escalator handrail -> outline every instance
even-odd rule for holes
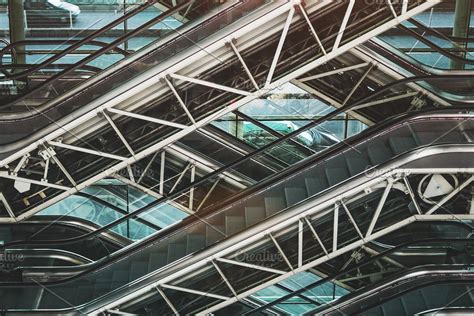
[[[98,57],[112,50],[112,48],[116,46],[121,44],[130,38],[140,33],[155,24],[169,17],[174,15],[187,6],[195,2],[195,0],[189,0],[184,3],[176,6],[169,10],[148,21],[139,27],[116,39],[107,46],[100,49],[95,52],[95,53],[88,56],[78,62],[71,67],[56,75],[52,77],[48,80],[36,86],[33,90],[29,91],[20,97],[1,107],[6,107],[10,106],[14,103],[24,100],[33,94],[38,90],[45,86],[54,82],[60,79],[62,75],[65,75],[86,64]]]
[[[373,263],[403,248],[412,247],[418,244],[434,243],[465,242],[472,242],[474,245],[474,239],[468,238],[426,238],[428,239],[415,240],[400,244],[377,254],[360,262],[355,265],[339,271],[336,273],[318,280],[290,293],[275,300],[250,311],[244,314],[245,316],[249,313],[257,313],[289,299],[296,295],[301,294],[318,286],[339,278],[347,274],[355,271],[368,264]]]
[[[448,80],[472,80],[474,71],[470,70],[449,70],[437,68],[430,68],[409,56],[401,53],[393,46],[386,47],[387,43],[379,40],[372,40],[363,45],[371,51],[360,50],[364,54],[373,54],[372,51],[393,62],[396,68],[389,66],[395,71],[406,77],[399,81],[395,82],[395,87],[397,82],[406,84],[413,83],[417,83],[421,87],[449,104],[454,105],[470,104],[474,103],[472,97],[448,92],[438,88],[433,84],[437,81]],[[399,71],[399,69],[407,70],[410,74],[415,74],[411,77],[407,77],[407,74]],[[386,63],[382,59],[381,63]]]
[[[474,60],[464,58],[450,52],[436,44],[432,42],[425,37],[421,35],[409,28],[401,24],[400,23],[397,27],[406,32],[410,34],[418,40],[436,51],[445,56],[451,59],[453,59],[469,65],[474,65]]]
[[[54,62],[72,52],[81,46],[89,43],[95,38],[101,35],[132,17],[141,12],[152,6],[154,2],[152,1],[148,1],[143,4],[129,11],[122,16],[106,25],[100,29],[96,30],[87,36],[73,44],[65,49],[60,53],[47,59],[40,63],[35,67],[27,71],[21,72],[14,75],[11,79],[20,79],[29,74],[37,71],[44,67],[49,66]],[[111,45],[114,45],[115,41],[106,46],[112,49]],[[67,40],[63,44],[67,44],[72,40]],[[13,43],[9,45],[16,45]],[[158,15],[161,16],[162,14]]]
[[[21,226],[50,225],[47,227],[55,226],[64,227],[78,231],[85,232],[89,232],[97,230],[100,226],[96,224],[85,219],[64,215],[36,215],[27,220],[16,223],[0,223],[0,227],[4,226],[8,226],[17,227]],[[112,243],[120,247],[130,244],[130,240],[123,236],[116,233],[112,231],[101,233],[100,237],[104,237]],[[27,246],[30,240],[26,239],[25,241]]]
[[[22,255],[24,259],[33,258],[37,258],[60,259],[58,260],[74,263],[78,265],[88,264],[94,261],[82,255],[64,249],[38,248],[34,249],[9,249],[7,253],[10,255],[12,254],[17,255]],[[23,270],[33,268],[30,266],[20,266],[13,269],[16,270]],[[67,259],[63,259],[63,257]]]
[[[434,28],[427,27],[426,25],[418,21],[414,18],[409,18],[408,21],[424,31],[433,35],[439,38],[459,43],[459,42],[466,43],[470,43],[474,42],[474,38],[470,37],[465,38],[446,35]]]
[[[74,195],[85,197],[84,198],[90,199],[105,206],[105,207],[110,208],[119,213],[122,215],[127,215],[128,213],[127,211],[123,210],[119,207],[101,199],[93,195],[86,193],[82,192],[78,192]],[[145,225],[158,231],[162,229],[162,228],[142,218],[136,218],[137,221]]]
[[[26,40],[15,42],[0,50],[0,62],[7,51],[17,46],[32,45],[59,45],[64,44],[64,41],[56,40]],[[28,69],[26,74],[21,77],[28,76],[36,72],[37,71],[29,71],[30,67],[31,68],[37,67],[38,64],[17,64],[16,62],[11,64],[0,64],[0,71],[6,76],[1,78],[0,80],[14,80],[15,73],[8,72],[7,70],[12,68],[16,69],[23,68]],[[116,47],[111,50],[125,57],[131,55],[131,53],[119,47]],[[102,47],[106,47],[110,44],[100,41],[92,40],[86,44],[90,45]],[[55,68],[59,64],[53,63],[49,63],[41,67],[41,72],[48,67]],[[68,40],[68,42],[75,43],[82,41],[80,40]],[[63,54],[63,50],[58,54]],[[72,63],[67,66],[71,67]]]
[[[2,78],[0,78],[0,82],[2,79],[6,79],[6,81],[12,81],[8,77],[11,73],[6,70],[7,69],[26,69],[36,64],[15,64],[13,65],[7,65],[1,66],[0,64],[0,72],[6,76]],[[78,69],[80,71],[88,71],[92,73],[97,73],[101,70],[100,68],[88,65],[85,65]],[[67,68],[75,64],[58,64],[60,63],[52,65],[50,70],[55,70]],[[49,69],[45,68],[40,71],[44,72],[49,71],[47,70]],[[64,76],[67,80],[68,77]],[[74,78],[73,76],[69,77],[70,78]]]
[[[432,75],[469,75],[472,77],[474,75],[474,71],[470,70],[456,70],[439,68],[433,67],[429,67],[426,65],[410,56],[403,53],[397,49],[397,48],[381,39],[373,39],[362,45],[365,47],[377,53],[383,52],[382,56],[396,64],[403,63],[404,68],[408,67],[416,69],[414,73],[411,69],[410,72],[417,76]],[[392,60],[394,57],[399,63]]]

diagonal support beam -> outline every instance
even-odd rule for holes
[[[43,181],[41,181],[30,179],[8,174],[8,172],[4,171],[0,171],[0,178],[4,178],[13,180],[17,180],[23,182],[34,184],[39,186],[52,188],[66,191],[72,188],[68,187]]]
[[[402,5],[402,15],[406,14],[408,10],[408,4],[409,0],[403,0]]]
[[[165,284],[161,284],[160,286],[164,288],[166,288],[178,291],[189,293],[198,295],[203,296],[220,299],[222,300],[226,300],[231,299],[228,297],[219,295],[201,291],[185,288],[171,285]]]
[[[23,156],[22,156],[20,160],[14,169],[12,173],[13,175],[17,175],[18,173],[25,164],[28,159],[30,156],[30,154],[28,153]]]
[[[305,9],[301,3],[299,4],[298,4],[300,11],[301,12],[309,27],[312,34],[319,46],[324,55],[327,55],[327,53],[322,43],[313,26],[311,22]]]
[[[149,170],[151,166],[155,160],[158,154],[158,152],[155,152],[150,160],[147,164],[145,168],[141,174],[137,182],[138,185],[148,173]]]
[[[155,123],[181,129],[186,129],[188,126],[181,124],[151,117],[134,113],[121,110],[113,108],[110,108],[106,111],[113,113],[138,119]]]
[[[295,12],[295,8],[293,7],[292,7],[289,12],[282,32],[276,51],[274,56],[272,62],[266,81],[265,86],[267,88],[269,87],[272,81],[275,70],[283,48],[283,46],[287,37],[288,32]]]
[[[105,111],[101,113],[106,119],[115,132],[117,134],[124,145],[133,157],[134,155],[135,157],[135,153],[134,151],[131,147],[130,145],[121,132],[113,121],[108,114]]]
[[[362,63],[337,69],[319,74],[306,77],[297,80],[300,82],[306,82],[311,80],[318,79],[333,75],[361,68],[367,67],[370,64],[367,62],[363,62],[365,63]]]
[[[293,271],[293,267],[291,263],[286,255],[280,245],[271,233],[268,235],[275,246],[279,252],[290,269],[292,271]]]
[[[164,77],[164,80],[174,95],[181,107],[185,112],[192,124],[196,124],[196,122],[192,115],[189,111],[186,105],[179,94],[176,89],[167,77]]]
[[[230,41],[229,44],[233,51],[235,55],[236,55],[245,71],[247,74],[251,82],[256,90],[259,90],[259,87],[255,79],[247,65],[237,48],[234,43],[234,41]]]
[[[333,51],[335,51],[339,48],[348,23],[354,6],[355,4],[355,0],[350,0],[344,17],[339,31],[333,47]]]
[[[374,64],[370,64],[370,65],[366,71],[364,73],[350,92],[346,97],[343,102],[342,105],[345,106],[353,95],[361,85],[373,69],[375,66]]]
[[[237,293],[221,269],[213,259],[212,264],[219,274],[228,287],[231,292],[232,292],[234,296],[237,296]]]
[[[50,156],[66,177],[73,186],[75,187],[78,185],[69,173],[64,166],[60,161],[53,149],[50,147],[46,147],[46,151],[50,153]]]
[[[417,212],[417,213],[421,215],[422,213],[421,209],[416,199],[412,188],[408,180],[407,176],[403,176],[403,180],[406,188],[409,194]]]
[[[222,262],[230,264],[235,265],[241,266],[249,268],[263,271],[276,274],[284,274],[287,272],[285,271],[279,270],[266,267],[248,263],[222,258],[216,258],[216,260]]]
[[[385,203],[392,188],[393,184],[393,180],[389,179],[386,181],[388,181],[387,185],[380,200],[376,209],[373,217],[366,234],[366,238],[370,236],[372,233]]]
[[[320,246],[323,250],[326,255],[328,255],[328,251],[322,242],[322,241],[311,223],[307,217],[304,217],[304,219],[306,223],[310,229],[315,239],[316,239]]]
[[[203,80],[176,74],[170,74],[170,78],[171,77],[175,79],[185,81],[215,89],[216,89],[232,93],[245,96],[249,96],[253,94],[252,93],[238,89],[233,88],[218,84]]]
[[[352,224],[356,230],[358,234],[361,238],[362,239],[364,239],[364,237],[358,226],[351,213],[346,205],[343,201],[340,201],[340,203],[349,219]]]
[[[443,207],[443,205],[456,195],[474,181],[474,175],[473,175],[447,195],[440,201],[434,205],[431,209],[426,212],[426,216],[432,214],[438,210],[438,209]]]
[[[398,18],[398,16],[396,12],[392,2],[391,0],[387,0],[387,3],[393,16],[395,17],[393,18]]]
[[[49,141],[48,144],[55,147],[58,147],[71,150],[90,154],[98,156],[112,159],[122,161],[127,159],[126,157],[118,156],[113,154],[109,154],[104,152],[89,149],[73,145],[66,144],[61,142],[53,141]]]
[[[155,287],[157,291],[165,301],[168,305],[175,315],[179,315],[179,313],[175,306],[174,305],[165,294],[162,289],[158,286]]]
[[[2,192],[0,192],[0,201],[4,206],[4,207],[11,218],[16,222],[17,222],[17,219],[11,207],[8,202],[4,196]]]

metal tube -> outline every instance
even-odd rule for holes
[[[453,31],[453,37],[467,38],[469,36],[470,22],[471,13],[472,7],[472,0],[457,0],[455,10],[455,17]],[[459,49],[459,56],[466,59],[467,41],[462,43],[456,43],[454,48]],[[465,68],[465,64],[460,61],[455,60],[451,60],[451,69],[458,70]]]

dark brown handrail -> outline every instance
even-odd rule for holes
[[[59,54],[51,57],[40,63],[35,67],[33,71],[36,71],[44,67],[49,65],[77,49],[78,48],[83,45],[89,43],[96,37],[101,35],[130,18],[143,11],[153,5],[154,1],[150,1],[128,12],[119,18],[111,22],[105,26],[93,32],[89,35],[85,37],[81,40],[70,46],[64,50]],[[15,76],[11,78],[12,80],[19,79],[23,78],[28,72],[20,72],[22,73],[15,74]],[[63,43],[66,44],[72,40],[67,40]]]
[[[110,51],[130,38],[164,19],[177,13],[188,5],[194,3],[194,0],[189,0],[182,4],[177,6],[170,10],[150,20],[144,24],[123,36],[118,38],[107,46],[100,49],[93,54],[88,56],[69,68],[51,77],[50,79],[39,84],[34,89],[27,92],[23,95],[15,100],[14,102],[19,102],[27,98],[46,85],[54,83],[62,77],[85,65],[96,58]],[[105,28],[110,28],[110,25],[116,26],[114,25],[121,23],[116,21],[122,21],[127,18],[140,12],[149,7],[151,5],[147,4],[129,12],[120,19],[113,22]],[[68,53],[73,51],[81,45],[76,44],[71,46],[62,53],[50,58],[49,60],[57,60],[66,54],[64,52]],[[19,72],[10,78],[13,79],[18,79],[23,78]],[[103,28],[93,33],[94,34],[98,33],[102,34]],[[35,67],[36,70],[40,68],[43,63]],[[80,43],[85,43],[81,39]],[[87,38],[91,38],[90,34]]]

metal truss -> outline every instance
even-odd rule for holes
[[[235,110],[253,100],[260,98],[275,88],[302,76],[309,71],[323,64],[407,19],[441,2],[441,0],[426,0],[408,9],[404,4],[400,14],[387,4],[394,15],[376,26],[365,30],[357,36],[346,39],[356,0],[348,0],[346,9],[340,19],[340,25],[335,30],[336,38],[330,47],[320,45],[322,40],[309,19],[310,14],[340,1],[306,1],[305,6],[298,0],[290,1],[275,1],[269,11],[248,23],[230,28],[224,36],[206,40],[183,60],[172,59],[160,66],[162,70],[149,72],[137,79],[141,84],[132,83],[96,100],[94,109],[21,150],[0,161],[0,177],[34,185],[58,191],[52,197],[48,197],[15,218],[1,218],[3,222],[22,220],[103,178],[110,176],[120,170],[129,168],[135,163],[162,150],[166,147],[214,120]],[[282,76],[275,79],[284,45],[291,26],[298,21],[305,23],[317,43],[316,49],[323,53],[309,62],[297,64]],[[240,99],[227,106],[198,119],[193,116],[186,101],[180,96],[177,87],[190,84],[203,87],[211,91],[218,90],[235,95]],[[126,118],[131,118],[175,128],[177,132],[151,145],[135,150],[115,122]],[[240,53],[276,33],[281,32],[266,78],[262,84],[257,83]],[[253,85],[247,89],[226,86],[198,78],[202,73],[230,58],[237,58]],[[55,154],[59,149],[104,157],[112,161],[103,171],[76,179],[63,166],[60,155]],[[173,121],[140,114],[140,110],[150,102],[171,91],[189,120],[189,124],[178,123]],[[113,131],[122,144],[121,154],[111,153],[84,147],[76,144],[78,140],[103,127]],[[32,158],[38,159],[36,151],[39,149],[46,154],[43,158],[50,169],[52,160],[60,179],[52,181],[47,178],[43,181],[29,175],[27,171]],[[17,214],[23,210],[12,210]]]
[[[134,171],[131,167],[127,168],[127,178],[120,174],[114,174],[113,177],[136,189],[153,197],[159,199],[171,194],[175,191],[177,187],[183,184],[185,176],[188,175],[190,184],[194,182],[197,175],[202,177],[219,169],[220,166],[177,145],[173,144],[164,150],[152,156],[146,165],[144,169],[140,171],[140,175],[135,178]],[[253,181],[235,173],[223,172],[219,176],[213,183],[210,189],[206,194],[197,207],[193,207],[194,200],[193,195],[195,188],[191,186],[186,194],[190,197],[186,204],[171,200],[167,203],[189,214],[192,214],[200,210],[219,183],[225,183],[237,189],[242,190],[248,187]],[[153,186],[144,185],[142,182],[145,177],[149,173],[153,163],[156,159],[160,161],[159,177]],[[174,176],[165,178],[165,170],[168,164],[178,165],[182,165],[181,170]]]
[[[337,58],[338,62],[346,66],[340,67],[329,64],[334,70],[309,75],[303,78],[295,79],[290,81],[295,85],[337,108],[341,108],[347,105],[349,101],[355,102],[369,95],[363,93],[373,90],[374,85],[381,87],[396,83],[397,81],[405,79],[406,77],[388,67],[386,61],[382,61],[364,51],[364,44],[350,50],[346,53]],[[417,83],[407,83],[404,89],[394,89],[393,95],[386,97],[378,98],[358,104],[347,111],[347,114],[369,126],[373,125],[374,121],[368,118],[359,112],[362,109],[372,107],[402,100],[413,100],[421,96],[429,98],[438,104],[445,106],[450,104],[431,91]],[[331,93],[331,89],[324,88],[333,85],[331,81],[325,81],[326,78],[337,75],[340,78],[350,78],[359,75],[359,79],[352,82],[341,81],[341,85],[345,88],[351,88],[345,94],[340,93],[343,99],[339,99],[338,97]],[[353,98],[353,96],[358,90],[363,90],[360,96]],[[333,77],[333,81],[338,79]]]
[[[381,58],[369,52],[366,48],[362,45],[351,50],[350,53],[359,58],[366,61],[374,63],[378,69],[387,75],[396,80],[401,80],[407,78],[410,74],[401,72],[399,67],[392,66],[389,61]],[[441,97],[439,93],[430,88],[426,87],[421,84],[416,82],[412,83],[407,83],[407,87],[412,89],[419,94],[427,97],[431,99],[435,102],[443,106],[449,106],[450,104],[445,98]]]
[[[437,146],[418,150],[397,159],[374,170],[369,170],[351,181],[303,203],[221,242],[197,255],[180,262],[169,271],[158,271],[144,277],[149,283],[122,297],[115,293],[113,300],[108,297],[108,304],[91,312],[94,315],[118,307],[127,306],[127,302],[144,299],[154,288],[175,312],[177,309],[163,291],[170,289],[180,292],[215,299],[215,303],[203,311],[197,308],[198,315],[206,315],[247,298],[260,290],[276,284],[301,272],[315,269],[322,263],[365,246],[372,241],[415,222],[430,221],[451,221],[474,220],[474,216],[467,207],[452,214],[448,204],[470,192],[474,178],[474,166],[471,162],[462,167],[456,167],[456,161],[448,158],[449,154],[456,156],[465,155],[466,161],[473,162],[474,147],[467,145],[457,146]],[[423,196],[418,196],[416,188],[428,177],[438,177],[442,175],[456,179],[450,189],[440,194],[434,203],[422,204]],[[222,270],[221,264],[233,265],[235,269],[246,268],[248,273],[266,273],[239,291],[236,286]],[[220,276],[220,280],[214,279],[206,284],[226,284],[232,296],[212,293],[212,289],[193,289],[188,285],[195,279],[200,280],[199,276],[213,275],[210,271]],[[358,222],[358,218],[354,218],[354,209],[368,196],[375,194],[375,207],[364,230]],[[246,261],[246,255],[256,254],[272,247],[282,259],[274,265],[263,265]],[[319,255],[314,255],[303,240],[304,231],[312,233],[314,243],[322,249]],[[392,211],[387,205],[394,195],[402,196],[406,204],[398,205],[397,216],[391,218]],[[316,227],[328,221],[333,240],[328,244]],[[344,237],[348,232],[339,230],[339,224],[343,214],[347,224],[354,226],[350,238]],[[297,236],[297,243],[287,248],[281,243],[282,237]],[[421,168],[412,162],[426,161]],[[297,249],[296,262],[289,257],[295,254],[295,245]],[[439,155],[443,155],[444,159],[435,159]],[[408,204],[413,205],[413,210],[409,210]],[[473,203],[471,196],[468,203]]]

